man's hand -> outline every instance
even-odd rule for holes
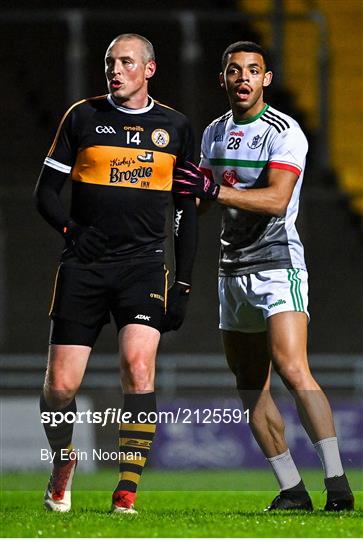
[[[203,200],[214,200],[218,197],[220,186],[206,176],[197,166],[187,160],[183,166],[184,167],[176,167],[174,171],[173,180],[173,186],[172,188],[173,192],[183,195],[192,195]]]
[[[89,263],[93,262],[102,256],[106,250],[108,237],[96,228],[79,225],[71,220],[63,230],[63,235],[67,243],[72,249],[77,258],[84,263]]]
[[[176,281],[173,286],[169,289],[167,297],[167,309],[162,328],[162,333],[172,330],[178,330],[183,323],[186,313],[188,299],[191,289],[190,285],[183,284]]]

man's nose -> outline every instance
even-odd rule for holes
[[[244,81],[249,81],[249,71],[244,69],[243,69],[241,73],[241,79]]]
[[[116,59],[114,63],[113,62],[112,72],[113,74],[117,74],[121,73],[122,64],[120,60]]]

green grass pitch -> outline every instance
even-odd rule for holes
[[[276,487],[270,471],[230,471],[162,472],[146,470],[137,501],[138,516],[116,515],[109,513],[111,495],[116,476],[107,471],[88,475],[79,474],[75,477],[72,512],[65,514],[48,513],[42,507],[42,498],[47,476],[43,473],[4,475],[1,484],[1,517],[0,536],[7,537],[208,537],[359,537],[361,533],[362,506],[363,498],[361,473],[352,470],[348,472],[356,497],[356,511],[336,514],[322,512],[325,501],[320,471],[303,471],[303,477],[312,497],[315,509],[314,513],[300,512],[282,512],[264,513],[263,509],[276,494]]]

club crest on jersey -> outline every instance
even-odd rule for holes
[[[153,131],[151,135],[152,142],[157,146],[161,148],[164,148],[169,144],[170,140],[170,136],[169,134],[166,130],[159,128]]]
[[[251,149],[255,149],[261,146],[262,144],[262,137],[259,135],[257,135],[253,137],[252,141],[247,143],[248,147]]]
[[[226,170],[225,172],[224,170],[222,177],[223,179],[222,184],[226,186],[230,187],[239,182],[241,182],[240,181],[237,176],[237,174],[235,170]]]

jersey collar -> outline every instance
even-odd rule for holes
[[[108,94],[107,97],[108,102],[115,108],[121,112],[132,115],[145,113],[149,111],[153,108],[154,104],[154,99],[150,96],[148,96],[149,100],[149,104],[145,107],[140,109],[133,109],[117,105],[113,100],[111,94]]]
[[[233,120],[235,124],[240,125],[247,124],[251,123],[255,121],[263,115],[269,107],[269,106],[267,103],[264,108],[256,115],[252,117],[245,120]]]

